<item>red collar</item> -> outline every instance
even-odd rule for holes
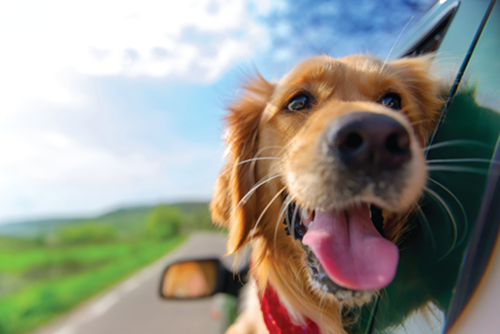
[[[306,318],[306,326],[302,327],[298,325],[294,325],[290,319],[286,309],[280,302],[276,293],[269,285],[266,289],[264,294],[260,301],[261,303],[261,308],[267,328],[270,334],[320,334],[317,324],[308,318]]]

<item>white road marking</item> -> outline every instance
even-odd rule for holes
[[[75,325],[69,325],[62,328],[55,332],[52,333],[54,334],[74,334],[76,333],[76,329]]]
[[[120,300],[123,294],[118,292],[114,292],[110,293],[99,301],[94,304],[91,309],[89,313],[90,313],[88,318],[87,316],[87,321],[96,317],[100,316],[106,312]]]
[[[136,273],[121,283],[114,287],[108,292],[100,297],[96,297],[95,301],[74,312],[66,321],[72,322],[56,330],[37,331],[38,334],[77,334],[80,327],[85,324],[106,313],[116,305],[127,294],[132,292],[148,280],[158,276],[162,269],[169,263],[182,259],[186,249],[190,247],[190,244],[196,244],[198,238],[204,238],[203,233],[199,233],[200,235],[194,234],[189,237],[189,242],[185,242],[177,248],[163,256],[159,259]],[[216,257],[224,253],[224,247],[219,251],[215,252],[212,256]],[[221,242],[222,246],[226,242]],[[204,254],[208,256],[212,254]]]

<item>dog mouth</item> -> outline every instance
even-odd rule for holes
[[[399,259],[399,251],[396,245],[384,237],[383,228],[383,219],[381,209],[372,204],[364,203],[342,209],[334,209],[325,211],[320,209],[311,210],[292,202],[288,206],[284,222],[287,226],[286,230],[293,238],[299,241],[306,254],[306,263],[309,270],[309,277],[312,286],[324,292],[333,294],[337,299],[342,300],[353,298],[364,298],[372,295],[374,291],[385,287],[392,281],[395,275]]]

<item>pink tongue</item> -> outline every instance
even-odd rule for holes
[[[375,228],[370,218],[370,212],[368,206],[364,204],[361,206],[341,212],[332,211],[324,212],[317,210],[315,214],[314,223],[308,227],[308,230],[301,242],[312,250],[320,262],[323,268],[331,280],[342,287],[354,290],[366,290],[379,289],[388,285],[393,279],[395,275],[399,258],[399,252],[397,246],[381,236]]]

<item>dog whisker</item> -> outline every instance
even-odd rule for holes
[[[253,162],[255,162],[259,160],[280,160],[280,158],[272,156],[266,157],[259,157],[260,154],[266,150],[273,149],[285,150],[285,147],[279,146],[268,146],[263,148],[262,148],[255,154],[255,158],[247,159],[239,162],[233,165],[229,168],[223,171],[220,175],[221,176],[222,176],[231,171],[235,168],[246,163]],[[252,163],[251,170],[255,169]]]
[[[259,158],[254,158],[241,161],[235,164],[229,168],[223,171],[220,175],[221,176],[225,175],[226,173],[230,172],[235,168],[246,163],[247,163],[259,160],[279,160],[279,158],[275,157],[257,157]]]
[[[280,173],[266,179],[262,180],[259,182],[249,190],[245,196],[241,199],[237,206],[239,207],[240,206],[244,205],[255,192],[259,187],[271,181],[272,180],[282,176],[282,174]]]
[[[241,165],[245,163],[252,162],[254,162],[262,160],[280,160],[280,158],[274,157],[257,157],[259,158],[255,158],[244,160],[242,161],[237,164],[236,165],[236,166]]]
[[[465,238],[467,234],[468,226],[468,218],[465,210],[462,204],[458,198],[446,187],[442,184],[435,180],[431,178],[427,179],[432,182],[448,193],[456,202],[459,206],[462,212],[462,214],[464,218],[464,231],[463,236],[459,242],[458,240],[457,246],[458,246],[462,243]]]
[[[491,159],[471,158],[461,158],[457,159],[438,159],[428,160],[427,162],[428,164],[443,163],[449,163],[462,162],[481,163],[499,164],[499,162],[492,161]]]
[[[255,175],[255,166],[257,161],[268,160],[279,160],[279,158],[275,157],[258,157],[250,159],[244,161],[247,162],[251,162],[250,169],[250,173],[251,175]]]
[[[388,300],[388,303],[390,303],[390,297],[388,293],[387,292],[387,288],[385,288],[378,291],[377,292],[378,295],[379,293],[380,297],[379,297],[381,301],[384,299]]]
[[[453,146],[466,146],[479,147],[491,150],[493,148],[492,147],[482,142],[474,140],[450,140],[443,142],[439,143],[430,145],[422,149],[425,152],[435,149],[444,147]]]
[[[488,171],[487,169],[462,166],[437,165],[433,165],[435,166],[428,166],[428,171],[437,171],[458,172],[463,172],[475,174],[486,175]]]
[[[437,248],[435,239],[429,222],[425,214],[419,205],[418,207],[417,205],[417,213],[422,219],[423,220],[419,220],[423,225],[427,231],[428,231],[431,242],[433,249],[435,249]]]
[[[278,216],[278,217],[275,228],[274,237],[274,250],[276,253],[276,245],[278,228],[281,226],[281,222],[283,218],[282,218],[285,213],[288,206],[293,200],[288,194],[287,196],[283,202],[282,205],[282,207]]]
[[[262,160],[281,160],[278,158],[257,158],[253,159],[250,159],[254,161],[251,161],[250,172],[253,175],[255,175],[255,168],[257,161]]]
[[[382,67],[381,65],[380,73],[382,72],[393,50],[397,44],[400,38],[406,29],[409,24],[412,20],[414,16],[412,16],[408,21],[396,39],[396,40],[390,50],[384,61]]]
[[[251,161],[250,172],[254,175],[256,162],[260,160],[259,155],[265,151],[273,149],[277,149],[281,151],[282,151],[286,148],[285,147],[279,146],[267,146],[260,149],[256,152],[255,157],[254,159],[248,159],[253,161]],[[282,160],[278,157],[273,157],[275,156],[271,157],[264,157],[267,159],[264,160]],[[263,157],[261,157],[261,158],[265,158]]]
[[[282,146],[267,146],[260,148],[255,155],[257,157],[263,152],[267,150],[273,149],[277,149],[282,151],[286,149],[286,147]]]
[[[373,307],[371,311],[371,315],[369,319],[367,327],[367,333],[372,333],[373,331],[376,320],[376,317],[378,308],[381,298],[381,291],[378,291],[376,294],[374,304],[373,302]]]
[[[373,319],[375,324],[378,320],[377,318],[378,314],[378,308],[380,304],[384,298],[389,299],[388,296],[387,289],[385,288],[376,292],[376,297],[374,306],[375,310],[373,317]]]
[[[402,69],[397,71],[396,71],[387,76],[387,78],[390,78],[395,75],[401,72],[403,72],[407,69]]]
[[[278,191],[275,195],[269,202],[265,208],[264,208],[256,222],[251,234],[251,241],[252,241],[258,226],[264,215],[269,208],[272,204],[286,188],[287,187],[283,187],[282,189]]]
[[[434,197],[442,207],[447,213],[450,218],[453,228],[453,239],[452,244],[450,248],[439,260],[443,259],[455,248],[458,235],[457,225],[454,217],[449,207],[439,194],[427,187],[424,187],[424,190]]]

